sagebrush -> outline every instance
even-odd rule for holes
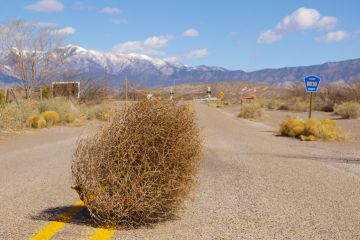
[[[345,140],[347,137],[337,125],[335,121],[329,119],[325,119],[321,121],[319,121],[313,118],[311,118],[306,121],[299,119],[287,119],[283,121],[280,125],[279,133],[284,136],[286,136],[298,138],[304,141],[327,140],[337,140],[335,141]]]
[[[177,106],[171,103],[155,100],[151,101],[143,101],[133,104],[127,109],[117,113],[112,122],[94,136],[80,142],[73,157],[72,172],[76,189],[80,197],[85,203],[93,219],[101,225],[115,227],[145,226],[174,217],[183,207],[184,200],[188,199],[193,195],[196,184],[200,161],[201,147],[201,142],[193,114],[187,107]]]
[[[60,122],[60,115],[55,111],[46,111],[42,113],[41,112],[41,116],[46,120],[47,124],[52,125],[56,124]]]
[[[242,105],[240,111],[240,112],[238,115],[238,117],[249,119],[254,119],[263,117],[264,111],[260,104],[256,102],[252,102],[254,103],[247,103]]]
[[[303,98],[297,97],[292,98],[288,99],[281,104],[278,109],[281,110],[287,110],[297,112],[306,112],[309,108],[308,104]]]
[[[32,115],[34,116],[30,116],[27,120],[27,125],[30,127],[38,129],[39,128],[43,128],[47,127],[47,123],[46,121],[42,115]]]
[[[355,102],[345,102],[343,103],[335,106],[335,111],[334,109],[335,114],[339,115],[343,118],[348,119],[355,119],[359,117],[360,115],[360,104]]]

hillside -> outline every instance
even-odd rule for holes
[[[118,54],[110,52],[103,52],[91,50],[87,50],[78,46],[68,45],[58,49],[65,58],[65,67],[66,71],[72,78],[67,80],[80,79],[101,79],[108,78],[112,87],[118,87],[126,78],[130,80],[135,80],[142,85],[150,87],[159,86],[167,86],[172,85],[174,81],[178,84],[187,83],[197,83],[231,81],[248,81],[274,84],[278,85],[297,81],[301,82],[304,77],[310,74],[315,74],[321,77],[323,81],[330,82],[344,81],[349,82],[360,79],[360,59],[356,59],[338,62],[331,62],[318,65],[309,66],[278,68],[280,69],[266,69],[250,72],[239,70],[234,71],[219,67],[200,66],[194,67],[189,66],[178,63],[174,63],[138,54]],[[0,71],[0,82],[8,84],[15,82],[11,69],[11,64],[6,71]],[[3,59],[2,63],[6,65],[8,62]],[[56,78],[61,78],[60,72]]]

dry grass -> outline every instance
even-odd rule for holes
[[[32,115],[34,116],[30,116],[27,120],[27,122],[26,120],[28,126],[33,128],[40,129],[38,128],[43,128],[47,127],[47,123],[43,116],[41,115]]]
[[[41,101],[39,105],[39,110],[42,114],[42,112],[50,111],[54,111],[58,113],[60,117],[60,122],[63,123],[69,123],[73,122],[76,118],[80,116],[80,111],[78,107],[75,104],[68,100],[64,98],[52,98],[54,99],[50,99],[43,101]]]
[[[263,109],[259,103],[255,102],[251,103],[244,104],[241,106],[240,113],[238,114],[238,118],[239,117],[247,119],[253,119],[260,118],[262,117],[264,113]]]
[[[282,101],[278,99],[274,98],[259,98],[261,99],[257,99],[257,101],[261,106],[262,107],[271,110],[275,110],[279,109],[282,103]]]
[[[28,127],[34,126],[37,128],[36,124],[29,124],[28,119],[32,116],[41,116],[46,121],[46,125],[50,127],[55,124],[60,124],[64,125],[77,126],[81,125],[84,119],[92,120],[96,119],[102,121],[109,121],[113,116],[113,106],[104,103],[99,105],[88,105],[82,104],[80,105],[63,98],[54,98],[52,99],[45,99],[42,101],[38,101],[20,100],[18,106],[15,102],[0,104],[0,129],[18,131]]]
[[[21,101],[19,105],[14,104],[16,103],[11,103],[0,106],[0,128],[10,130],[19,130],[23,129],[27,126],[26,123],[27,120],[30,116],[38,114],[39,112],[34,102],[22,101]]]
[[[348,119],[355,119],[359,117],[360,115],[360,104],[355,102],[346,102],[339,105],[336,105],[334,110],[335,114],[339,115],[343,118]]]
[[[60,115],[55,111],[46,111],[42,113],[41,114],[41,115],[46,121],[48,125],[52,125],[56,124],[60,122]]]
[[[279,110],[285,110],[297,112],[304,112],[308,111],[309,107],[309,103],[307,102],[302,98],[298,97],[294,97],[287,100],[279,107]]]
[[[192,112],[185,106],[177,106],[170,103],[155,100],[153,101],[142,101],[132,105],[127,109],[117,114],[111,123],[94,136],[80,142],[74,155],[72,167],[72,171],[75,184],[75,188],[86,205],[93,219],[101,225],[116,227],[130,227],[145,226],[173,218],[183,207],[184,200],[189,199],[192,195],[197,182],[197,176],[200,162],[201,142]]]
[[[82,105],[80,109],[83,114],[85,115],[88,120],[92,120],[96,119],[100,121],[108,121],[113,117],[114,113],[114,112],[109,105],[105,104],[99,104],[97,105],[90,106],[88,105]]]
[[[338,127],[335,121],[327,119],[320,121],[312,118],[306,121],[299,119],[287,119],[283,121],[280,125],[279,133],[283,136],[286,136],[298,138],[304,141],[327,140],[331,140],[336,141],[345,140],[346,138],[345,134],[343,134],[342,130]]]
[[[5,95],[4,91],[0,89],[0,107],[3,107],[5,103]]]

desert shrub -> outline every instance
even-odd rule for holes
[[[47,122],[46,121],[42,115],[32,115],[34,116],[30,116],[27,120],[27,124],[29,127],[36,128],[43,128],[47,126]]]
[[[5,96],[4,92],[0,90],[0,107],[3,107],[5,103]]]
[[[342,132],[342,131],[337,125],[335,121],[328,119],[323,120],[319,121],[313,118],[306,121],[299,119],[287,119],[283,121],[280,125],[279,133],[284,136],[295,137],[300,139],[304,141],[325,140],[345,140],[346,136]]]
[[[263,115],[263,110],[260,104],[255,102],[252,103],[244,104],[241,106],[240,112],[238,115],[238,117],[249,119],[261,118]]]
[[[359,103],[351,102],[346,102],[339,105],[336,105],[334,110],[335,114],[339,115],[343,118],[350,119],[348,118],[353,119],[358,118],[360,115],[360,105]]]
[[[109,105],[103,104],[98,104],[96,105],[83,105],[81,108],[81,112],[85,115],[88,120],[92,120],[96,119],[102,121],[109,121],[111,118],[113,114],[113,112]]]
[[[304,131],[305,127],[305,123],[303,120],[297,119],[285,119],[280,125],[280,134],[284,136],[295,137],[299,137]]]
[[[45,99],[49,99],[51,96],[51,87],[48,85],[43,85],[41,86],[42,90],[42,98]]]
[[[191,197],[196,183],[200,160],[201,144],[193,113],[185,106],[177,106],[173,104],[156,100],[141,101],[132,105],[116,115],[110,124],[105,127],[93,137],[80,141],[73,158],[72,171],[76,189],[80,197],[85,203],[93,219],[100,224],[113,227],[124,226],[136,226],[147,225],[173,218],[183,207],[183,201]]]
[[[46,120],[47,124],[52,125],[60,122],[60,115],[55,111],[46,111],[42,113],[41,112],[41,116]]]
[[[40,102],[39,107],[39,111],[41,112],[50,111],[54,111],[58,113],[60,117],[60,122],[65,123],[70,123],[81,114],[78,108],[70,101],[64,98],[54,98],[52,99],[44,100]]]
[[[320,108],[321,111],[326,112],[334,112],[334,108],[333,104],[327,104],[329,105],[325,105]]]
[[[317,96],[313,98],[313,101],[312,106],[313,110],[328,112],[333,112],[334,110],[334,103],[329,99],[325,97],[320,95],[321,96]],[[306,104],[309,105],[309,102]],[[307,107],[309,107],[308,105]]]
[[[63,115],[63,119],[62,121],[66,123],[73,123],[75,121],[76,117],[73,113],[69,112],[67,112]]]
[[[307,111],[309,107],[307,102],[304,100],[298,97],[296,97],[288,100],[286,100],[286,102],[281,104],[281,105],[279,108],[279,110],[286,110],[298,112],[303,112]]]
[[[20,101],[18,105],[14,103],[10,103],[6,104],[2,107],[0,107],[0,128],[8,129],[13,130],[18,130],[22,129],[26,127],[26,121],[29,116],[39,114],[36,104],[32,102],[28,101]]]
[[[281,104],[281,100],[273,98],[261,98],[256,101],[262,106],[260,107],[266,108],[270,110],[275,110],[280,108]]]

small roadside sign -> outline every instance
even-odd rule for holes
[[[309,114],[309,118],[311,118],[312,112],[312,103],[313,93],[319,92],[318,91],[318,90],[320,83],[321,79],[318,77],[314,75],[311,75],[304,78],[304,83],[306,91],[306,92],[310,92],[310,97]]]
[[[306,92],[318,92],[318,88],[320,84],[321,79],[319,77],[312,75],[304,78],[304,82],[306,90]]]

